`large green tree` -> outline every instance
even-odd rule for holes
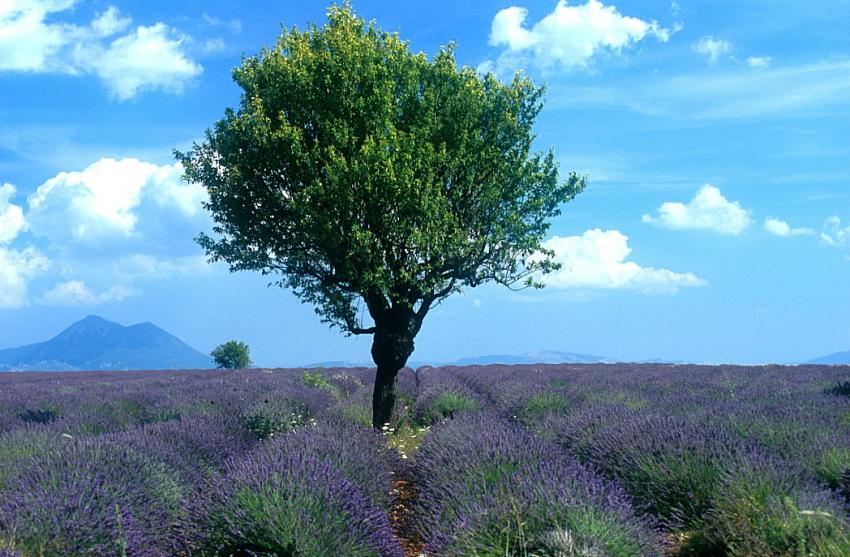
[[[540,286],[533,277],[557,267],[540,243],[559,207],[583,189],[585,180],[575,174],[560,182],[553,153],[532,153],[532,126],[542,106],[543,90],[518,74],[509,85],[456,64],[452,45],[444,48],[432,59],[411,52],[407,43],[357,16],[348,3],[330,8],[325,26],[283,31],[275,47],[245,59],[232,75],[243,91],[239,109],[230,109],[189,153],[177,153],[185,168],[186,180],[206,186],[216,238],[201,234],[197,240],[212,260],[227,261],[232,271],[253,270],[274,277],[273,284],[290,289],[303,301],[314,305],[320,318],[350,335],[373,335],[371,354],[377,367],[373,398],[373,423],[377,428],[390,420],[395,401],[395,379],[414,349],[414,340],[428,312],[453,293],[490,281],[513,287]]]

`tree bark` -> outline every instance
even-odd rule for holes
[[[394,369],[383,366],[378,366],[374,388],[372,403],[372,424],[374,428],[381,429],[385,424],[389,424],[392,418],[393,411],[395,407],[396,395],[395,391],[397,374],[401,368]]]
[[[413,326],[415,320],[410,318],[392,322],[379,326],[373,338],[372,356],[377,368],[372,404],[373,417],[372,421],[373,427],[379,429],[390,422],[395,405],[396,395],[395,391],[397,374],[406,364],[414,349],[414,338],[416,331]]]

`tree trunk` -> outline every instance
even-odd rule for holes
[[[398,371],[403,368],[414,349],[414,339],[415,333],[407,323],[399,323],[394,328],[379,328],[373,337],[372,356],[377,368],[372,405],[373,414],[372,425],[378,429],[390,422],[395,404],[396,394],[395,390]]]
[[[390,423],[395,405],[396,395],[395,391],[397,374],[400,368],[396,369],[389,367],[379,365],[377,369],[372,402],[372,424],[374,428],[380,429],[386,424]]]

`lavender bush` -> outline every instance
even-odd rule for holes
[[[627,496],[615,486],[605,482],[581,465],[567,453],[494,415],[484,413],[446,422],[433,429],[416,456],[415,473],[419,495],[414,510],[419,530],[434,555],[456,556],[467,555],[596,555],[633,556],[656,555],[658,545],[653,532],[633,514]]]
[[[17,468],[7,481],[0,502],[0,539],[23,554],[44,557],[76,555],[108,556],[123,555],[145,557],[173,555],[179,537],[172,527],[181,514],[187,491],[171,477],[165,467],[130,449],[107,443],[86,440],[72,442],[58,449],[31,458]]]
[[[341,555],[356,557],[400,557],[402,552],[391,531],[387,515],[332,463],[303,452],[283,452],[264,448],[228,465],[223,475],[206,487],[193,514],[193,523],[200,527],[196,554],[206,556],[231,555],[335,557]]]

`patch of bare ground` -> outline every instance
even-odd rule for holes
[[[414,530],[410,522],[411,514],[411,503],[416,495],[415,486],[407,479],[398,479],[394,481],[392,492],[394,502],[389,515],[391,526],[404,551],[405,557],[428,557],[424,550],[425,545]]]

